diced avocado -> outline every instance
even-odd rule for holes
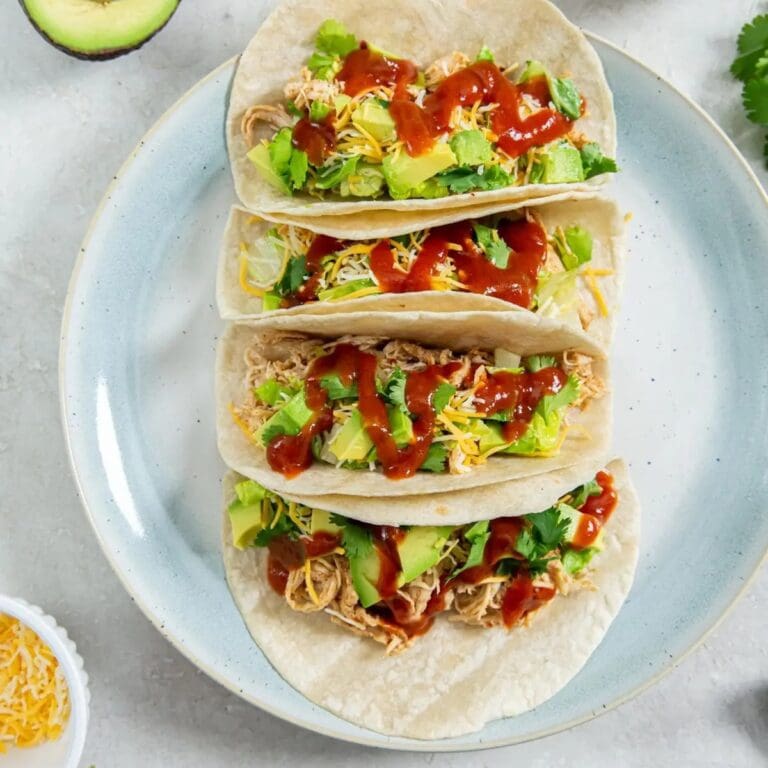
[[[546,152],[539,156],[542,169],[541,182],[546,184],[584,181],[584,172],[582,164],[581,155],[576,147],[566,143],[561,143],[548,147]]]
[[[518,83],[524,83],[536,77],[544,77],[549,78],[549,73],[542,63],[535,60],[528,60],[524,69],[518,79]]]
[[[557,506],[562,519],[568,520],[568,525],[563,539],[564,543],[569,543],[573,541],[583,519],[587,516],[578,510],[566,504],[562,503]],[[594,542],[592,542],[591,547],[600,548],[603,532],[600,530]]]
[[[490,161],[493,156],[491,144],[484,136],[480,130],[465,130],[457,133],[451,138],[450,145],[460,165],[473,166],[481,165]]]
[[[397,406],[388,406],[388,414],[392,436],[398,448],[401,448],[411,443],[414,438],[413,425],[409,417],[402,409]]]
[[[339,191],[343,197],[351,196],[360,197],[375,197],[381,192],[384,186],[384,176],[380,168],[366,163],[359,163],[355,171],[341,181]]]
[[[139,48],[166,24],[178,6],[179,0],[122,0],[118,2],[94,2],[90,0],[22,0],[21,5],[33,25],[47,41],[64,52],[78,58],[94,60],[111,59]]]
[[[398,580],[399,585],[406,584],[434,566],[439,560],[448,537],[453,529],[453,526],[415,526],[406,531],[402,540],[398,542],[397,547],[402,570]]]
[[[239,549],[244,549],[252,543],[263,526],[261,502],[266,493],[265,489],[254,481],[250,480],[239,483],[234,487],[238,497],[228,506],[228,512],[232,529],[232,537],[234,546]]]
[[[390,193],[393,198],[401,198],[408,197],[411,191],[438,173],[456,164],[456,158],[448,143],[436,143],[429,151],[413,158],[405,152],[400,152],[397,156],[389,155],[384,158],[382,169],[388,185]]]
[[[359,410],[355,409],[345,423],[329,443],[328,448],[338,461],[363,461],[374,446],[364,426],[362,416]]]
[[[367,278],[350,281],[319,292],[317,295],[320,301],[335,301],[343,298],[348,295],[363,289],[375,286],[374,280]]]
[[[273,169],[267,145],[260,143],[248,151],[247,156],[264,179],[270,184],[286,194],[291,193],[287,185],[284,181]]]
[[[355,126],[368,133],[379,142],[386,142],[394,140],[397,136],[395,123],[389,113],[388,109],[375,101],[370,99],[357,106],[352,113],[351,120]]]
[[[379,555],[375,547],[371,547],[366,553],[358,557],[349,557],[350,573],[353,585],[363,607],[367,608],[378,602],[381,598],[376,585],[380,574],[380,560]]]
[[[345,94],[340,94],[334,97],[334,108],[337,113],[341,112],[351,100],[351,97]]]
[[[264,444],[268,444],[275,435],[283,434],[296,435],[311,417],[314,413],[307,407],[303,389],[295,395],[278,411],[261,426],[257,434],[257,439]]]
[[[492,449],[507,445],[508,441],[503,436],[501,427],[498,423],[485,422],[479,419],[470,419],[467,426],[469,432],[479,438],[479,450],[483,453]]]
[[[262,298],[262,311],[273,311],[279,309],[282,301],[280,296],[271,292],[266,292]]]
[[[331,513],[324,510],[312,509],[310,524],[310,531],[312,535],[321,532],[331,533],[335,534],[340,532],[342,528],[331,521]]]

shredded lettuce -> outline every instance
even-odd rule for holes
[[[357,40],[353,34],[349,32],[343,23],[332,19],[328,19],[323,22],[318,30],[316,37],[316,46],[318,50],[329,55],[343,57],[353,50],[358,47]]]

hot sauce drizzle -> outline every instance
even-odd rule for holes
[[[576,548],[586,548],[594,544],[603,526],[607,521],[616,507],[618,496],[613,486],[613,477],[605,471],[597,472],[596,480],[601,489],[601,494],[588,497],[580,510],[583,514],[571,544]]]
[[[334,125],[336,113],[332,110],[322,121],[312,121],[308,115],[301,118],[292,129],[292,145],[296,148],[304,151],[307,155],[308,161],[315,166],[321,166],[328,155],[332,153],[336,146],[336,133]]]
[[[305,265],[307,276],[305,280],[292,295],[286,297],[281,301],[281,306],[288,307],[317,300],[317,290],[323,273],[322,268],[322,262],[323,258],[342,249],[344,245],[343,241],[321,234],[315,234],[305,257],[306,261]]]

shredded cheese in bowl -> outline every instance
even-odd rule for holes
[[[6,752],[9,747],[33,747],[45,741],[58,739],[66,726],[70,712],[69,694],[66,679],[54,654],[35,632],[13,617],[0,613],[0,753]]]

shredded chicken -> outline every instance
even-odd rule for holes
[[[301,70],[298,78],[290,81],[284,86],[284,94],[287,100],[292,100],[298,109],[308,109],[312,101],[317,101],[332,105],[335,97],[341,93],[341,83],[334,80],[329,81],[316,78],[310,69],[305,66]]]
[[[565,271],[565,268],[559,256],[553,247],[548,247],[546,253],[546,257],[544,265],[544,270],[551,274],[557,274]]]
[[[458,51],[453,52],[438,59],[431,64],[425,71],[425,84],[427,88],[432,88],[439,84],[444,79],[458,71],[468,66],[471,62],[470,58],[462,52]]]
[[[581,300],[579,304],[578,313],[580,322],[583,329],[587,330],[594,319],[597,313],[587,305],[585,301]]]
[[[241,122],[241,131],[245,138],[246,143],[249,148],[258,142],[255,134],[255,130],[260,123],[265,123],[277,131],[281,128],[290,126],[292,122],[291,118],[285,110],[282,105],[275,106],[267,105],[255,105],[248,108],[243,115]]]
[[[583,410],[592,399],[597,399],[607,391],[607,387],[603,379],[593,372],[592,367],[593,359],[589,356],[571,350],[567,350],[562,357],[562,366],[564,371],[569,374],[573,374],[580,379],[579,395],[573,406]]]

